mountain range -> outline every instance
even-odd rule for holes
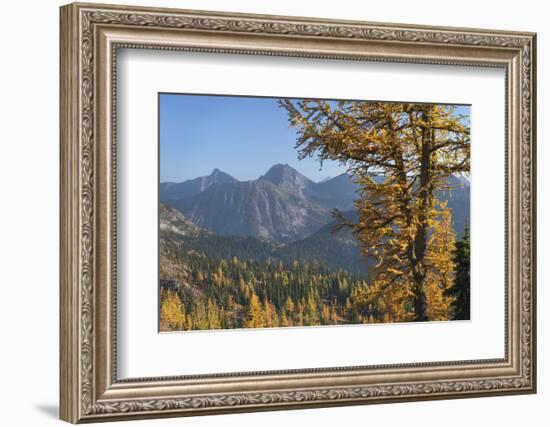
[[[354,210],[353,201],[357,196],[358,187],[347,173],[316,183],[286,164],[276,164],[256,180],[240,181],[216,168],[210,175],[178,183],[164,182],[160,184],[160,201],[182,213],[185,217],[198,227],[223,236],[248,236],[281,244],[287,244],[303,240],[314,235],[333,220],[330,213],[335,207],[353,216]],[[469,181],[462,177],[451,176],[448,183],[453,189],[442,191],[439,195],[441,199],[446,200],[453,213],[453,224],[459,237],[469,216],[470,200],[469,194],[470,188]]]
[[[164,182],[160,183],[160,200],[171,199],[175,200],[188,198],[198,194],[214,184],[229,183],[239,182],[227,173],[223,172],[216,168],[212,172],[210,175],[193,179],[178,183],[170,182]]]
[[[211,175],[172,185],[160,185],[160,200],[178,210],[197,225],[221,235],[237,235],[250,236],[282,243],[288,243],[305,238],[319,229],[331,220],[330,210],[335,207],[346,210],[352,208],[353,194],[357,188],[346,174],[321,183],[315,183],[288,165],[276,164],[255,181],[239,181],[218,170],[214,170]]]

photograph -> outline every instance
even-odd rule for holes
[[[376,101],[159,93],[159,328],[160,332],[225,329],[297,327],[378,323],[470,320],[470,105]]]

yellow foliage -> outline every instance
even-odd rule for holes
[[[209,300],[208,298],[207,313],[208,323],[209,329],[220,329],[221,327],[221,323],[220,318],[217,307],[210,298]]]
[[[288,319],[284,311],[281,314],[280,326],[284,327],[291,326],[292,326],[291,322]]]
[[[434,320],[448,318],[448,301],[441,293],[452,282],[454,235],[450,237],[450,212],[438,199],[438,191],[448,190],[448,177],[457,173],[469,173],[470,161],[470,124],[454,113],[453,106],[404,103],[307,100],[302,101],[282,100],[281,105],[288,111],[290,123],[297,128],[299,135],[297,143],[300,158],[316,155],[320,161],[333,160],[345,165],[359,187],[359,196],[355,203],[359,218],[357,222],[351,222],[338,211],[333,212],[339,220],[338,228],[349,227],[358,240],[363,257],[375,259],[371,288],[358,293],[353,298],[352,304],[357,316],[378,321]]]
[[[247,315],[247,319],[245,323],[245,327],[250,328],[261,328],[265,326],[264,315],[263,317],[262,307],[258,297],[255,293],[253,293],[250,300],[249,309]]]
[[[331,315],[330,310],[326,304],[323,304],[321,311],[321,318],[322,324],[323,324],[327,325],[331,323]]]
[[[185,309],[177,293],[168,290],[164,295],[164,297],[161,303],[160,318],[160,331],[176,331],[185,329],[186,319]]]
[[[430,267],[425,282],[426,295],[428,304],[428,309],[427,309],[429,320],[449,320],[452,316],[452,304],[455,299],[449,296],[444,296],[444,291],[453,285],[455,278],[455,264],[453,258],[456,238],[452,226],[451,213],[444,205],[441,211],[439,221],[435,224],[433,233],[429,241],[426,261]]]

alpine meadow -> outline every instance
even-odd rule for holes
[[[159,100],[159,328],[160,332],[223,329],[293,327],[403,322],[470,320],[470,106],[464,105],[346,100],[333,100],[160,93]]]

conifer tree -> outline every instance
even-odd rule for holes
[[[271,304],[269,303],[267,299],[264,299],[263,308],[263,312],[264,326],[267,327],[273,327],[274,325],[273,313]]]
[[[455,235],[452,225],[452,219],[450,210],[446,206],[446,204],[441,204],[441,211],[439,216],[433,225],[433,232],[428,243],[428,249],[426,257],[426,262],[430,267],[427,274],[426,281],[426,292],[428,309],[427,311],[429,320],[450,320],[452,316],[452,305],[454,298],[445,293],[453,284],[455,280],[455,264],[453,255],[455,251]]]
[[[402,103],[310,100],[297,101],[285,99],[279,102],[288,112],[290,124],[296,128],[299,135],[296,145],[301,159],[315,155],[321,163],[325,160],[336,160],[346,167],[361,190],[355,204],[360,221],[351,221],[338,211],[333,211],[340,223],[335,229],[346,227],[352,230],[358,241],[363,255],[376,261],[373,275],[378,284],[380,295],[399,287],[405,288],[403,293],[411,293],[414,321],[425,321],[429,319],[426,281],[432,267],[427,262],[428,240],[438,213],[436,207],[439,203],[437,192],[448,187],[448,179],[452,174],[469,173],[470,159],[470,124],[454,113],[453,107],[443,105]]]
[[[208,302],[207,311],[208,325],[209,329],[220,329],[221,327],[221,323],[218,312],[218,308],[217,307],[211,299],[209,299]]]
[[[295,325],[298,326],[304,326],[304,306],[302,302],[299,302],[296,308],[296,316]]]
[[[223,329],[227,329],[232,327],[230,321],[230,320],[226,312],[224,307],[222,306],[219,311],[220,325],[221,328]]]
[[[160,317],[160,331],[176,331],[185,329],[186,317],[185,309],[177,292],[167,291],[163,296],[161,304]]]
[[[328,325],[331,323],[331,319],[330,310],[326,304],[324,304],[322,305],[321,314],[321,318],[322,324],[327,325]]]
[[[271,318],[272,320],[271,325],[272,323],[272,327],[277,327],[281,326],[280,321],[280,319],[278,315],[277,310],[274,305],[273,303],[270,303]]]
[[[306,312],[305,316],[305,323],[310,326],[313,325],[318,325],[319,323],[319,318],[317,304],[316,304],[314,299],[310,296],[308,299]]]
[[[453,319],[458,320],[470,320],[470,231],[469,226],[466,226],[461,238],[456,244],[456,250],[454,256],[454,260],[456,264],[456,269],[455,282],[450,288],[445,291],[445,295],[454,298],[453,307]]]
[[[332,305],[330,313],[330,323],[335,325],[339,323],[340,321],[335,305]]]
[[[261,328],[265,326],[264,318],[260,301],[257,295],[253,293],[249,302],[247,316],[247,320],[245,324],[247,328]]]
[[[201,300],[193,301],[193,308],[192,312],[193,322],[193,329],[202,330],[209,328],[209,323],[207,311],[205,305]]]
[[[287,317],[290,319],[294,318],[295,312],[295,306],[293,301],[291,297],[289,295],[285,303],[285,309]]]
[[[280,326],[283,327],[292,326],[291,322],[290,322],[285,313],[285,310],[281,310],[280,321]]]

